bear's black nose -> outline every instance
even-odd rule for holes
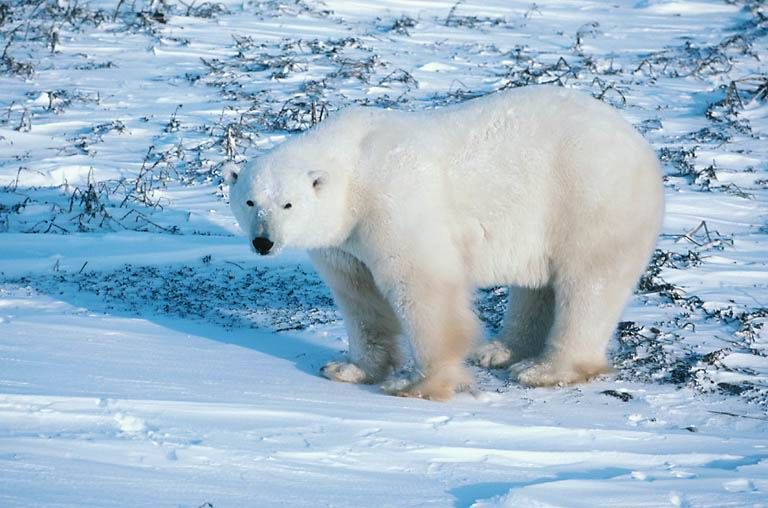
[[[261,255],[267,254],[271,249],[274,244],[272,241],[265,237],[258,237],[254,239],[253,238],[252,243],[257,252]]]

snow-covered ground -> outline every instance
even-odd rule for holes
[[[618,506],[768,506],[768,173],[768,11],[760,0],[706,1],[643,0],[621,1],[244,0],[231,2],[8,0],[0,4],[0,491],[1,506],[120,506],[226,507],[231,506]],[[319,377],[318,368],[347,348],[344,327],[327,291],[301,251],[266,260],[254,257],[238,234],[221,182],[221,163],[251,159],[351,102],[405,109],[432,108],[510,87],[546,83],[582,89],[616,106],[655,145],[665,166],[668,208],[659,249],[624,316],[612,351],[617,373],[582,386],[527,390],[507,381],[504,373],[476,369],[477,387],[447,403],[387,397],[374,387],[334,384]],[[502,287],[478,292],[478,311],[493,335],[507,294]]]

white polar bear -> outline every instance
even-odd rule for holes
[[[330,287],[345,320],[349,338],[349,362],[330,362],[321,372],[330,379],[358,383],[380,383],[404,361],[397,340],[401,333],[410,338],[420,376],[410,383],[386,383],[384,389],[399,395],[444,399],[471,380],[463,364],[481,330],[471,306],[475,287],[510,284],[510,301],[500,339],[474,352],[474,360],[487,367],[510,366],[513,379],[534,386],[579,382],[607,370],[606,349],[621,312],[654,247],[664,209],[662,180],[656,154],[640,135],[610,107],[583,94],[562,88],[528,87],[499,93],[434,111],[408,112],[350,107],[310,131],[287,142],[245,167],[241,174],[229,170],[230,197],[235,216],[257,252],[274,255],[286,246],[307,248],[316,267]]]

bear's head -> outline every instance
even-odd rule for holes
[[[261,255],[276,254],[284,247],[292,247],[312,249],[336,246],[348,237],[353,227],[349,199],[349,178],[339,167],[340,161],[301,157],[305,147],[292,140],[274,150],[269,154],[247,164],[240,171],[232,164],[224,168],[225,179],[230,189],[230,203],[234,214],[243,232],[247,235],[253,250]]]

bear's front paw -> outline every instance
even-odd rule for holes
[[[559,362],[548,359],[531,359],[518,362],[512,365],[509,370],[511,378],[526,386],[538,387],[553,386],[562,386],[570,384],[584,382],[600,374],[611,371],[608,367],[602,364],[598,364],[587,368]]]
[[[454,387],[445,383],[436,383],[428,378],[420,382],[414,383],[388,383],[382,386],[382,390],[387,394],[401,397],[420,398],[439,401],[445,401],[450,399],[454,393]]]
[[[470,390],[472,383],[472,378],[463,366],[447,366],[426,377],[418,376],[392,378],[381,385],[381,389],[387,394],[404,397],[420,398],[439,401],[449,400],[457,391]]]
[[[492,341],[477,348],[470,354],[469,361],[474,364],[484,368],[491,368],[495,369],[508,367],[513,361],[512,351],[499,341]]]
[[[379,385],[381,389],[384,393],[391,395],[399,395],[403,393],[423,379],[422,377],[400,375],[391,377]]]
[[[328,363],[320,369],[320,374],[328,379],[335,381],[358,384],[367,382],[368,377],[365,372],[353,363],[345,362],[335,362],[333,361]]]

